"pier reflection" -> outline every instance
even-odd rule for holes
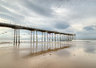
[[[61,42],[61,45],[60,42],[39,42],[37,43],[35,42],[29,45],[27,44],[29,43],[22,43],[18,46],[15,46],[14,44],[14,50],[13,48],[14,52],[14,53],[17,59],[17,55],[19,57],[28,57],[40,55],[46,53],[54,51],[57,51],[63,49],[71,47],[70,46],[70,42],[72,41],[68,42]]]

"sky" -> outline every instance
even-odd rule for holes
[[[43,29],[48,30],[52,30],[60,32],[69,33],[74,33],[76,34],[76,38],[79,39],[96,39],[96,0],[0,0],[0,22],[15,24],[24,26],[28,26],[30,27]],[[8,31],[9,32],[11,32],[7,34],[9,34],[11,37],[10,33],[13,32],[8,28],[1,28],[0,26],[0,34],[1,34]],[[23,31],[22,33],[26,32],[27,31]],[[2,37],[5,35],[1,35]]]

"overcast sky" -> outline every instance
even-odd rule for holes
[[[39,28],[41,29],[52,30],[68,33],[76,33],[78,39],[96,39],[96,0],[0,0],[0,21],[2,21],[8,23],[18,24],[25,25],[31,27]],[[5,31],[10,29],[0,28],[0,33],[4,32]],[[10,31],[11,33],[11,30]]]

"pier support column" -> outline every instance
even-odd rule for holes
[[[43,42],[44,44],[43,39],[43,31],[42,34],[42,47],[41,47],[43,51]]]
[[[32,30],[30,33],[30,53],[32,53]]]
[[[20,29],[18,29],[18,47],[20,44]]]
[[[52,49],[54,49],[54,33],[52,33]]]
[[[46,46],[46,32],[44,32],[44,49],[47,49],[45,48]]]
[[[32,49],[32,32],[31,30],[30,39],[30,43]]]
[[[53,48],[53,44],[52,37],[53,36],[51,32],[51,50]]]
[[[63,41],[64,43],[62,44],[65,44],[65,35],[63,35]]]
[[[17,39],[17,28],[16,30],[16,47],[18,42]]]
[[[16,29],[14,29],[14,41],[13,43],[15,46],[16,42]]]
[[[72,34],[71,36],[71,42],[72,40]]]
[[[56,35],[55,33],[54,36],[55,40],[54,38],[55,47],[56,49]]]
[[[36,30],[36,49],[38,46],[38,34]]]
[[[20,30],[14,29],[14,45],[18,46],[17,45],[19,46],[20,44]]]
[[[62,45],[61,44],[61,33],[60,36],[60,49]]]
[[[35,38],[35,31],[33,31],[33,52],[34,54],[34,50]]]
[[[58,43],[58,33],[57,35],[57,45]],[[58,49],[58,44],[57,47]]]
[[[48,42],[49,44],[48,35],[48,31],[47,34],[47,50],[48,48]]]

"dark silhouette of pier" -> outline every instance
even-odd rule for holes
[[[18,25],[13,24],[9,24],[1,22],[0,23],[0,27],[3,27],[10,28],[14,29],[14,45],[20,45],[20,29],[27,30],[29,30],[31,32],[30,39],[30,43],[32,44],[33,42],[33,45],[35,41],[37,46],[38,42],[38,32],[37,34],[38,31],[42,33],[42,38],[41,36],[42,42],[51,42],[49,41],[55,42],[60,41],[58,42],[65,41],[72,41],[74,39],[75,35],[76,34],[64,33],[56,31],[52,31],[48,30],[40,29],[30,27]],[[65,35],[67,37],[65,40]]]

